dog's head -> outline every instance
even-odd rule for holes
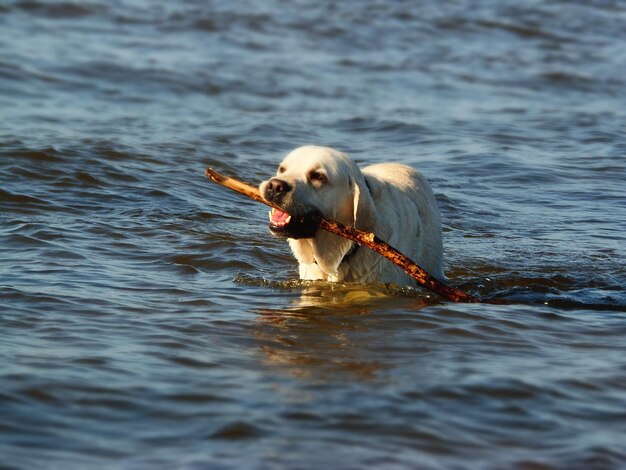
[[[315,237],[317,229],[312,221],[317,216],[329,218],[350,226],[357,226],[357,217],[361,218],[359,226],[364,226],[366,215],[372,212],[366,209],[371,203],[363,175],[357,165],[344,154],[331,148],[312,146],[304,146],[296,149],[287,155],[279,166],[276,176],[262,183],[259,188],[264,198],[281,207],[283,211],[273,209],[270,213],[269,229],[276,235],[294,239]]]

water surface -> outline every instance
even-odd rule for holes
[[[7,0],[0,5],[0,363],[0,457],[8,468],[443,468],[618,468],[626,466],[626,293],[626,197],[625,6],[617,1],[470,2],[354,2],[200,2]],[[309,143],[338,147],[363,164],[395,160],[418,168],[432,181],[442,213],[447,274],[451,283],[477,295],[511,299],[513,305],[460,305],[444,302],[415,289],[296,282],[296,266],[284,243],[268,235],[265,208],[209,183],[202,173],[207,165],[255,184],[271,175],[285,152]]]

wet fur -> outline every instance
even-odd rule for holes
[[[437,278],[444,280],[441,223],[436,201],[430,185],[420,173],[405,165],[389,163],[371,165],[362,170],[346,155],[331,148],[308,146],[293,150],[280,165],[276,177],[288,183],[292,188],[281,201],[281,207],[291,215],[301,216],[317,210],[325,217],[362,230],[374,233],[408,256]],[[414,281],[396,266],[364,246],[353,252],[353,242],[319,229],[312,238],[288,238],[288,242],[299,264],[300,279],[310,280],[349,281],[364,283],[382,282],[400,285],[414,285]],[[325,181],[310,179],[316,172],[325,176]],[[267,180],[260,185],[261,194],[267,194]]]

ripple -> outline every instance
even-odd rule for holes
[[[4,204],[9,203],[13,204],[18,208],[23,211],[29,206],[36,208],[47,207],[52,205],[46,201],[39,198],[23,194],[12,193],[6,190],[0,189],[0,197],[2,197]]]
[[[213,363],[189,357],[181,356],[177,356],[168,358],[172,363],[186,367],[197,368],[203,368],[203,369],[216,367],[217,365]]]
[[[13,8],[24,10],[30,13],[34,13],[40,15],[53,18],[78,18],[101,13],[105,8],[96,4],[87,4],[72,2],[67,2],[51,3],[34,0],[22,0],[13,4]]]
[[[24,389],[19,391],[18,394],[26,399],[51,404],[61,405],[63,402],[55,396],[47,391],[36,388],[31,388],[29,389]]]
[[[29,160],[38,163],[60,163],[65,160],[60,151],[53,147],[49,147],[42,149],[18,149],[10,151],[12,156],[21,160]]]
[[[228,440],[237,440],[235,441],[253,439],[265,436],[268,432],[264,429],[244,421],[234,421],[236,422],[229,423],[207,436],[211,439]]]
[[[525,38],[535,38],[546,39],[560,43],[571,42],[576,42],[575,38],[563,35],[557,35],[541,27],[521,24],[516,24],[502,21],[492,20],[481,20],[476,23],[482,27],[490,29],[497,29],[513,33]]]
[[[334,126],[347,132],[358,133],[374,133],[377,139],[386,140],[391,140],[398,143],[417,140],[427,133],[428,129],[421,125],[407,122],[391,120],[382,120],[366,117],[356,117],[351,119],[337,122]]]
[[[181,402],[187,404],[208,404],[228,402],[232,401],[230,398],[217,395],[205,393],[200,394],[200,393],[176,393],[168,395],[164,396],[167,400],[171,400],[175,402]]]

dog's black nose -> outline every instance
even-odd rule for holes
[[[286,182],[277,178],[273,178],[268,181],[266,188],[266,194],[267,198],[271,198],[281,196],[288,192],[292,190],[292,187]]]

